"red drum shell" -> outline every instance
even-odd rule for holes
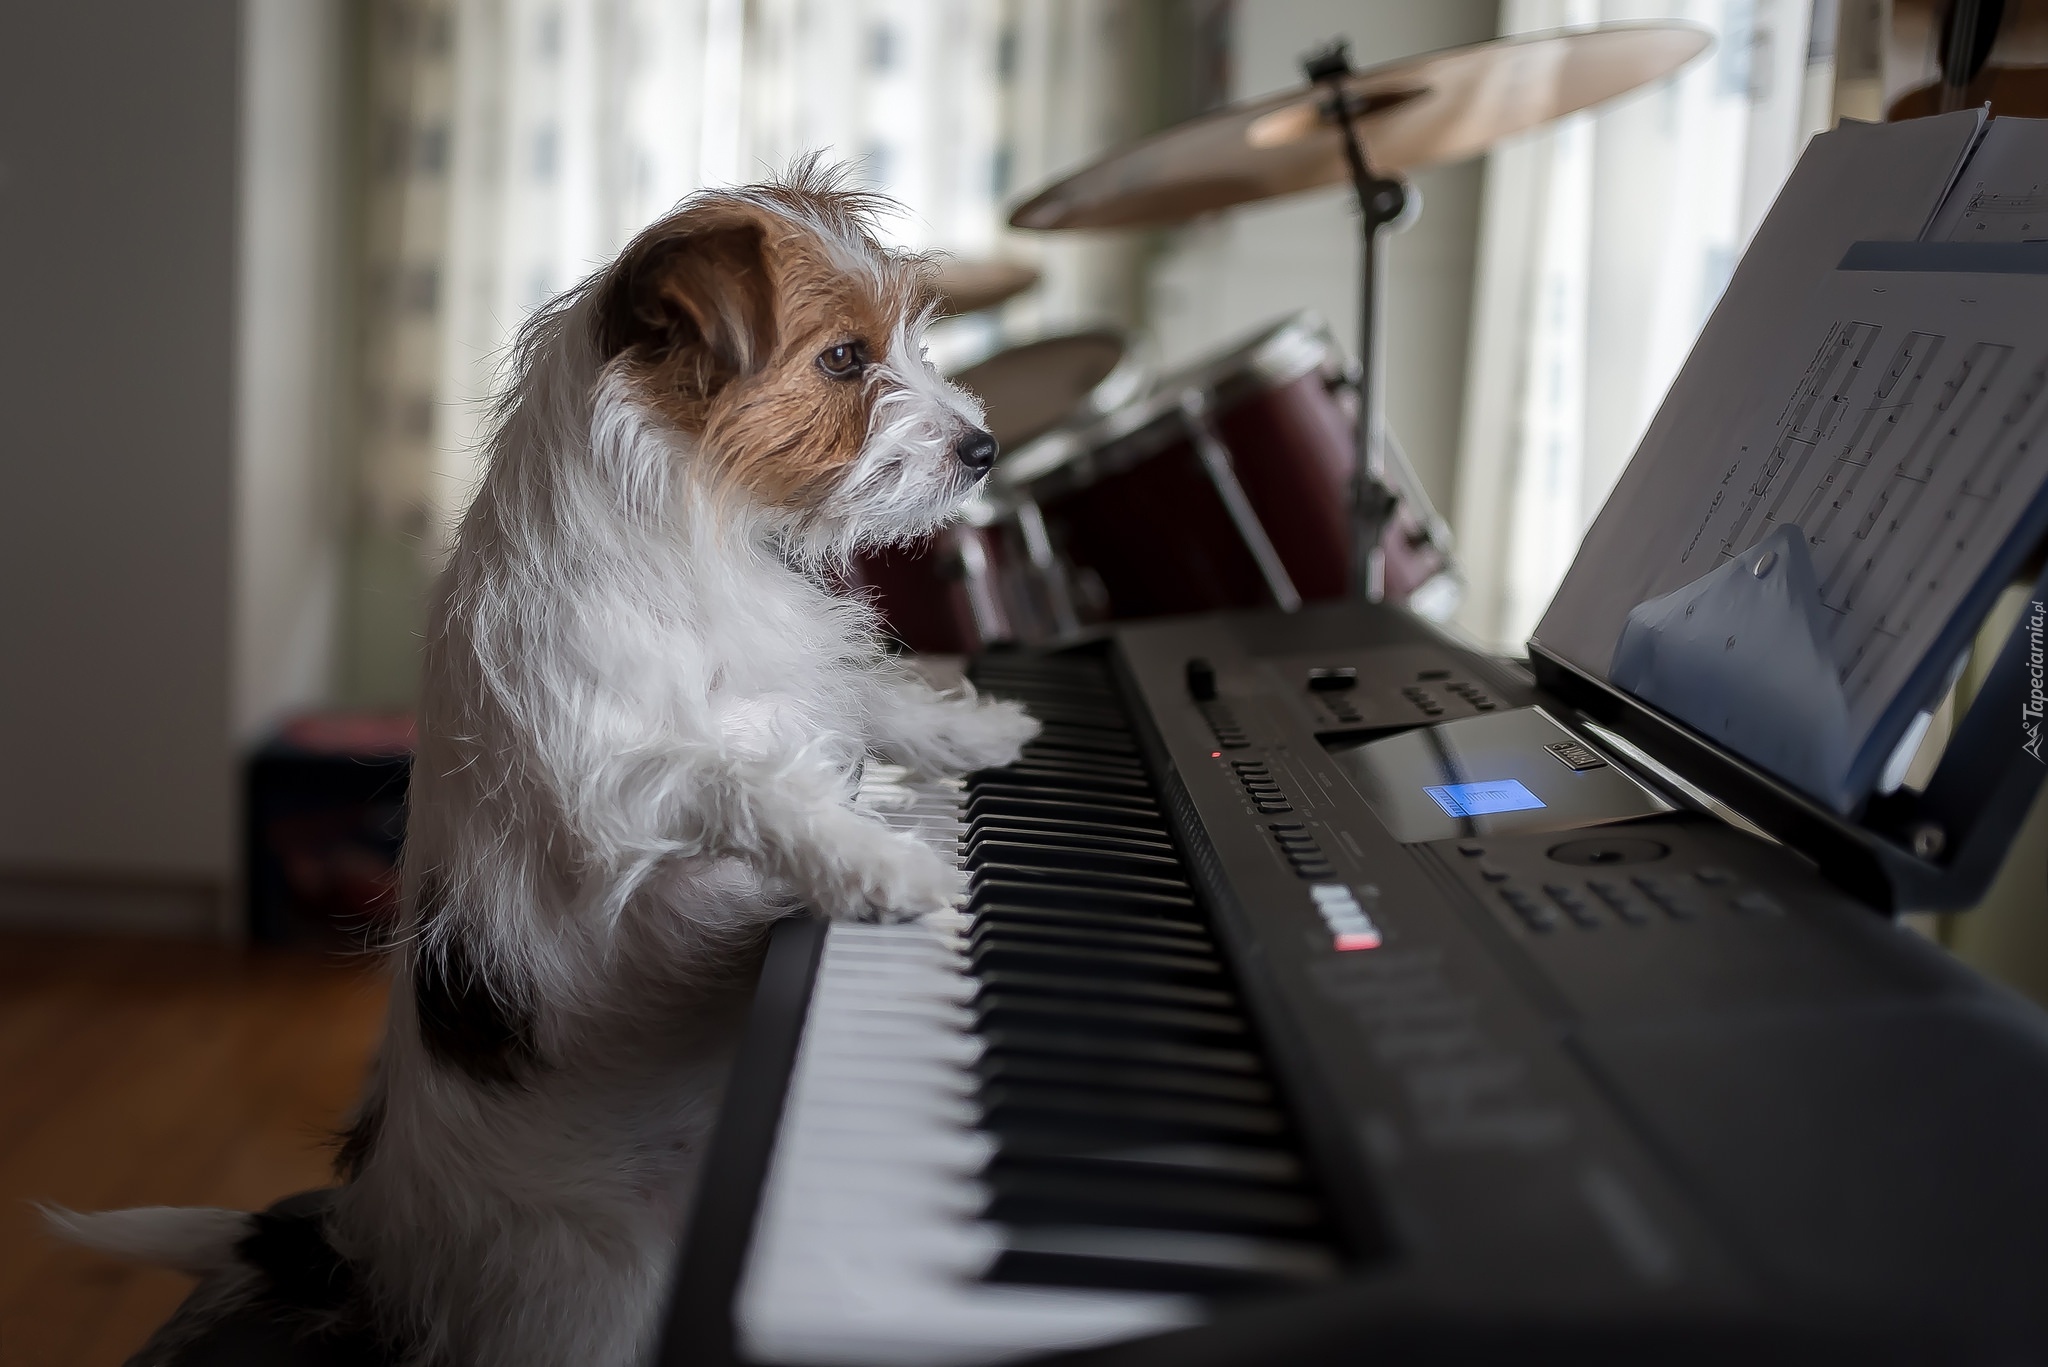
[[[990,603],[985,600],[980,621],[962,564],[961,541],[971,537],[982,549],[985,564],[998,565],[1005,556],[1000,538],[985,529],[960,525],[907,546],[863,553],[856,557],[847,579],[849,588],[871,601],[884,618],[886,633],[918,653],[963,654],[978,651],[991,640],[1008,638],[1012,633],[998,598],[994,605],[998,621],[988,621]]]
[[[875,596],[895,635],[917,650],[961,652],[1004,639],[1040,641],[1060,635],[1059,621],[1101,621],[1268,606],[1276,597],[1201,457],[1182,398],[1192,399],[1227,452],[1231,472],[1297,594],[1305,603],[1341,598],[1349,591],[1354,424],[1335,391],[1341,387],[1341,354],[1316,320],[1296,316],[1241,347],[1158,383],[1146,396],[1087,426],[1064,428],[1021,450],[996,472],[994,497],[1008,512],[993,528],[959,528],[921,547],[861,559],[854,580]],[[1399,604],[1445,565],[1414,512],[1403,504],[1389,520],[1383,539],[1386,600]],[[1054,562],[1034,565],[1023,533],[1033,504],[1042,516]]]
[[[1205,470],[1177,410],[1162,416],[1127,440],[1159,442],[1161,425],[1171,434],[1155,454],[1041,504],[1055,544],[1075,570],[1094,573],[1106,595],[1106,616],[1124,618],[1260,606],[1273,601],[1264,576]],[[1296,589],[1308,601],[1341,597],[1348,583],[1351,425],[1319,370],[1251,393],[1209,414],[1228,453],[1237,478]]]

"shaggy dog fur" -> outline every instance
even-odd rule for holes
[[[225,1313],[267,1302],[367,1354],[436,1367],[607,1367],[645,1361],[654,1346],[692,1187],[766,927],[802,905],[852,919],[913,916],[951,903],[962,876],[926,846],[850,806],[853,778],[870,754],[931,773],[1007,763],[1037,728],[1016,706],[935,693],[881,650],[870,610],[832,587],[832,568],[859,546],[912,539],[943,525],[995,455],[976,403],[933,371],[919,345],[931,297],[924,263],[880,247],[871,226],[878,205],[807,163],[782,183],[697,195],[524,328],[483,480],[434,599],[403,878],[404,925],[387,1036],[339,1161],[339,1188],[269,1212],[139,1211],[52,1216],[74,1239],[202,1274],[200,1290],[136,1361],[178,1363]]]

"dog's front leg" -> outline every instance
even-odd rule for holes
[[[978,699],[972,685],[963,681],[956,690],[942,692],[905,670],[892,670],[878,676],[869,709],[870,740],[883,759],[923,773],[938,774],[967,772],[1015,762],[1022,747],[1039,733],[1041,726],[1018,702]]]
[[[965,892],[965,874],[916,836],[896,831],[850,804],[844,769],[808,750],[790,754],[728,756],[710,772],[699,771],[690,802],[678,815],[685,844],[699,851],[738,854],[815,909],[839,919],[890,920],[912,917],[951,906]]]

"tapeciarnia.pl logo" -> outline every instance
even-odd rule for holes
[[[2042,727],[2044,710],[2048,710],[2048,689],[2044,689],[2044,676],[2048,676],[2048,659],[2044,659],[2044,622],[2048,622],[2048,610],[2040,599],[2031,602],[2031,614],[2027,620],[2030,642],[2027,664],[2029,675],[2029,693],[2023,708],[2023,724],[2027,738],[2022,748],[2038,762],[2048,763],[2043,757],[2042,746],[2043,740]]]

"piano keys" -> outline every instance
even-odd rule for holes
[[[961,780],[914,781],[900,770],[870,764],[858,800],[893,825],[917,833],[973,871],[967,906],[911,924],[828,928],[739,1304],[739,1341],[759,1360],[861,1364],[973,1362],[1063,1348],[1196,1322],[1204,1292],[1329,1278],[1338,1262],[1300,1156],[1104,669],[1088,661],[983,668],[982,686],[1025,701],[1046,726],[1018,763]]]
[[[1006,1363],[1070,1351],[1097,1367],[1522,1354],[1572,1360],[2014,1361],[2048,1354],[2048,1018],[1824,882],[1800,856],[1722,821],[1529,679],[1403,615],[1339,606],[1136,624],[1076,655],[988,654],[971,671],[986,691],[1021,698],[1047,728],[1015,766],[928,783],[877,766],[864,775],[860,801],[961,859],[973,891],[956,911],[900,926],[832,925],[797,917],[777,929],[686,1238],[661,1362],[683,1367]]]

